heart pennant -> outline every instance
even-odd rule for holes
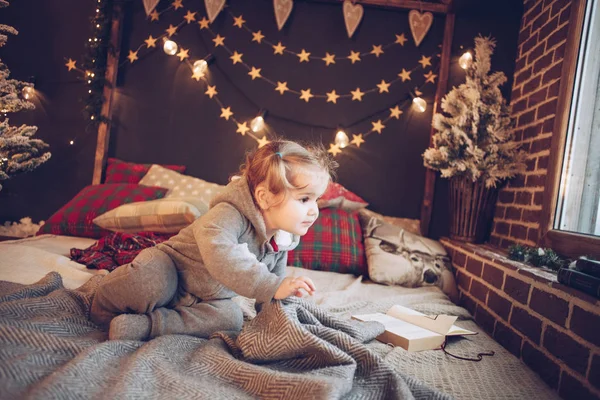
[[[343,11],[345,24],[349,39],[351,38],[356,30],[361,21],[363,17],[364,11],[362,5],[358,4],[353,4],[351,0],[345,0],[343,4]]]
[[[226,0],[204,0],[208,18],[211,24],[212,23],[213,23],[216,18],[225,6]]]
[[[143,0],[143,2],[145,10],[147,16],[155,9],[158,4],[160,0]]]
[[[416,10],[411,10],[409,13],[409,24],[412,35],[416,46],[418,47],[426,35],[430,28],[432,24],[433,20],[433,14],[429,12],[421,13]]]
[[[285,24],[292,11],[293,5],[293,0],[274,0],[273,3],[276,21],[279,30],[281,30]]]

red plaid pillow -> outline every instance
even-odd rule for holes
[[[288,253],[288,265],[291,265],[308,269],[360,275],[368,273],[362,231],[357,213],[349,213],[340,209],[323,209],[315,223],[301,239],[297,249]]]
[[[125,162],[115,158],[108,158],[106,171],[106,175],[104,183],[132,183],[137,184],[146,174],[153,164],[140,164]],[[185,172],[187,166],[181,165],[161,165],[165,168],[181,173]]]
[[[340,184],[330,181],[330,182],[325,192],[318,201],[319,208],[339,208],[348,211],[356,211],[369,205],[366,201]]]
[[[40,229],[37,234],[52,234],[96,238],[112,233],[92,223],[93,219],[102,214],[121,205],[128,203],[158,199],[163,197],[168,189],[132,184],[101,184],[85,186],[76,196],[50,217]]]

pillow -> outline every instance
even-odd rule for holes
[[[369,277],[375,282],[390,285],[397,285],[409,287],[429,286],[434,285],[442,287],[445,276],[444,271],[451,273],[449,259],[445,250],[439,242],[411,233],[401,227],[393,225],[361,212],[359,216],[363,230]]]
[[[340,184],[330,181],[330,182],[324,193],[318,201],[319,208],[339,208],[348,211],[354,211],[365,207],[369,204],[360,197],[347,189]]]
[[[98,238],[111,233],[92,223],[96,217],[123,204],[142,201],[153,200],[164,197],[167,189],[156,187],[151,187],[134,184],[113,184],[90,185],[81,190],[76,196],[50,217],[37,233],[38,236],[45,233],[52,234],[83,237]]]
[[[177,197],[196,197],[203,201],[207,208],[212,198],[223,190],[225,186],[205,181],[201,179],[182,174],[157,165],[153,165],[139,183],[145,185],[162,187],[168,189],[168,191],[164,198]]]
[[[136,183],[137,185],[153,164],[140,164],[127,162],[114,158],[108,158],[107,162],[106,175],[104,183]],[[164,165],[165,168],[183,173],[187,168],[183,165]]]
[[[362,218],[370,217],[374,217],[382,221],[402,228],[409,232],[419,235],[421,234],[420,225],[420,219],[415,219],[403,218],[388,216],[380,214],[365,208],[358,211],[360,214],[364,214]]]
[[[367,272],[363,237],[359,220],[356,213],[348,213],[342,209],[322,209],[318,218],[308,231],[301,239],[299,245],[292,251],[288,252],[288,265],[302,267],[308,269],[361,275]]]
[[[97,225],[105,229],[116,232],[132,233],[145,232],[176,233],[193,222],[208,210],[208,206],[198,198],[194,197],[188,197],[176,198],[171,198],[125,204],[109,211],[95,218],[93,222]]]

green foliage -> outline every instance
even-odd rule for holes
[[[532,247],[517,244],[509,247],[508,252],[508,258],[512,260],[528,263],[536,267],[545,267],[555,271],[569,264],[569,260],[561,258],[555,251],[550,248]]]

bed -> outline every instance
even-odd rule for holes
[[[353,274],[288,267],[288,275],[305,274],[312,278],[319,289],[315,297],[261,311],[266,317],[257,317],[251,299],[236,298],[248,319],[240,336],[223,333],[206,340],[183,335],[169,335],[146,342],[124,341],[107,341],[107,335],[87,320],[88,307],[96,285],[107,271],[91,270],[69,259],[70,248],[86,248],[97,241],[89,238],[46,234],[36,237],[0,243],[0,393],[0,398],[335,398],[424,398],[489,399],[558,398],[555,394],[537,375],[480,329],[466,310],[453,304],[438,286],[412,288],[374,283]],[[448,342],[446,350],[458,356],[471,357],[481,352],[495,351],[495,355],[476,362],[455,359],[438,350],[411,353],[373,340],[372,326],[357,326],[349,323],[351,314],[386,311],[393,304],[401,304],[426,313],[444,313],[459,316],[458,325],[480,333],[476,336],[457,338]],[[268,316],[277,313],[304,316],[300,323],[290,327],[290,338],[312,332],[310,341],[302,335],[300,342],[324,345],[326,350],[315,352],[320,368],[296,364],[306,355],[272,354],[277,337],[263,338],[267,325],[261,325]],[[281,345],[289,351],[291,339]],[[333,364],[321,365],[328,356]],[[346,361],[349,353],[355,360]]]

